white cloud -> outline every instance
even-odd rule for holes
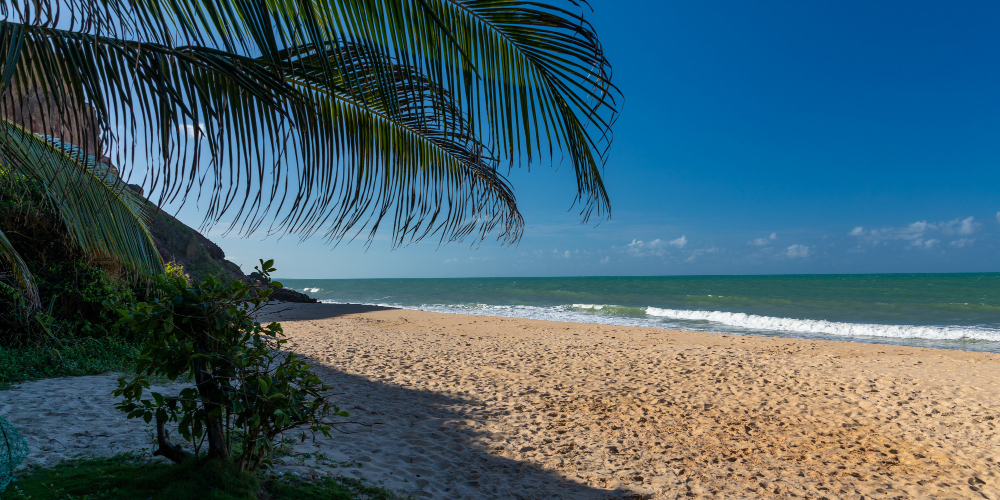
[[[571,254],[571,252],[567,250],[567,251],[564,252],[564,258],[570,258]]]
[[[610,256],[606,256],[598,261],[602,264],[607,264],[610,260]]]
[[[790,258],[804,258],[809,256],[810,252],[810,247],[806,245],[794,244],[787,248],[786,255]]]
[[[200,123],[196,126],[192,124],[186,124],[178,125],[179,131],[189,136],[193,137],[197,137],[202,135],[206,135],[204,123]]]
[[[685,260],[688,262],[693,262],[699,257],[706,254],[713,254],[718,253],[722,250],[713,246],[713,247],[702,249],[697,249],[693,251],[689,257]]]
[[[996,215],[997,221],[1000,222],[1000,211],[998,211]]]
[[[963,238],[956,240],[949,243],[949,247],[959,248],[963,248],[967,246],[971,246],[976,240],[976,238]]]
[[[777,240],[777,234],[773,232],[766,238],[761,237],[747,242],[747,245],[756,246],[765,246],[769,245],[772,241]]]
[[[970,216],[961,221],[958,229],[957,233],[961,235],[969,235],[973,233],[978,225],[978,223],[974,222],[974,217]]]
[[[662,256],[666,255],[669,247],[682,248],[689,242],[683,234],[681,237],[669,241],[665,241],[658,239],[648,242],[635,239],[625,247],[626,252],[636,257],[653,256]]]
[[[917,248],[930,249],[940,243],[940,239],[931,235],[939,235],[945,236],[954,235],[961,235],[965,236],[974,234],[981,224],[975,221],[973,215],[965,218],[958,218],[945,222],[932,223],[925,221],[918,221],[902,227],[887,227],[866,229],[862,226],[858,226],[851,230],[847,235],[859,238],[860,243],[867,243],[873,246],[884,245],[891,241],[901,241],[906,242],[906,248]]]

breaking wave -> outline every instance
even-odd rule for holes
[[[955,340],[975,340],[1000,341],[1000,329],[959,326],[923,326],[836,322],[820,320],[774,317],[732,312],[665,309],[653,307],[646,307],[646,314],[650,316],[687,321],[700,321],[733,327],[750,331],[760,331],[785,332],[803,334],[822,334],[849,337],[881,337],[901,339]]]

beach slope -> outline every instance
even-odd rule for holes
[[[1000,437],[997,432],[1000,403],[1000,355],[871,344],[728,335],[440,313],[346,305],[289,305],[271,318],[280,320],[298,352],[311,360],[357,423],[340,426],[335,439],[297,444],[297,451],[312,454],[302,465],[331,466],[430,498],[686,498],[1000,498]]]

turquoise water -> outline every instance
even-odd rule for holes
[[[433,311],[681,329],[699,331],[856,341],[1000,352],[1000,273],[968,274],[804,275],[746,276],[522,278],[321,280],[283,279],[284,286],[304,292],[323,301],[374,304]]]

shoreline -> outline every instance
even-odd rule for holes
[[[519,319],[535,321],[547,321],[585,325],[601,325],[626,328],[647,328],[656,330],[685,332],[696,334],[748,336],[763,338],[782,338],[814,341],[846,342],[879,345],[1000,354],[1000,341],[976,339],[934,339],[918,337],[897,337],[866,335],[846,335],[784,331],[752,330],[742,331],[695,330],[665,326],[637,325],[613,322],[619,317],[604,316],[610,320],[600,321],[586,321],[581,318],[562,319],[540,318],[511,315],[500,315],[484,313],[422,309],[415,306],[404,306],[370,303],[338,302],[320,300],[318,304],[345,307],[367,307],[426,312],[438,314],[451,314],[486,317]],[[798,321],[817,322],[826,320],[802,320],[795,318],[777,318]],[[918,325],[876,325],[891,327],[896,326],[922,328]],[[866,327],[871,324],[858,324]],[[540,309],[544,308],[537,306],[531,306]]]

